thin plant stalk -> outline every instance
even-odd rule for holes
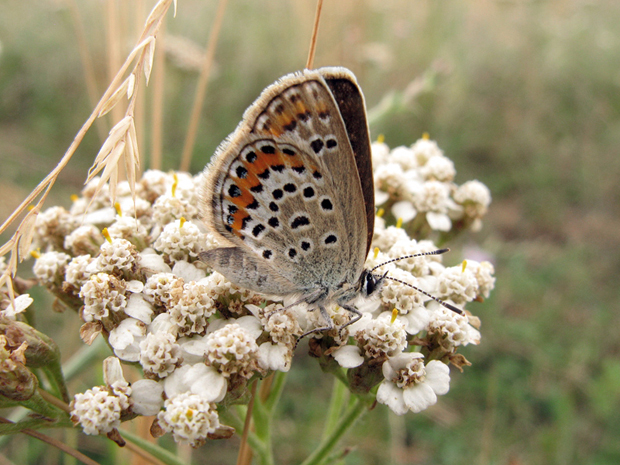
[[[191,163],[191,159],[195,143],[202,108],[212,67],[213,60],[227,3],[227,0],[220,0],[208,41],[207,46],[198,81],[194,103],[189,121],[188,130],[185,141],[179,171],[188,171]]]
[[[319,23],[321,15],[323,3],[323,0],[318,0],[317,5],[313,27],[309,49],[308,60],[307,58],[306,69],[311,69],[313,66],[314,58],[316,49],[316,45],[318,34]]]
[[[165,56],[163,44],[165,32],[165,22],[160,30],[159,45],[155,52],[154,62],[153,83],[151,135],[150,168],[159,170],[162,166],[163,140],[163,117],[164,95],[165,67]]]
[[[356,397],[341,419],[335,427],[332,434],[322,440],[319,446],[301,465],[320,465],[328,457],[339,441],[355,422],[367,409],[367,403],[360,397]]]

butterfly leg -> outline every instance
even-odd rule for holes
[[[326,308],[322,305],[318,305],[321,315],[327,324],[327,326],[323,327],[315,328],[304,333],[299,337],[298,342],[304,337],[317,332],[328,331],[334,328],[334,326],[331,318],[327,312]]]
[[[340,306],[354,315],[349,322],[346,323],[339,328],[339,335],[342,339],[342,333],[345,328],[350,325],[356,322],[362,318],[362,314],[359,310],[352,306],[347,304],[340,304]]]

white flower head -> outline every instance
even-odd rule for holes
[[[197,217],[198,213],[197,205],[191,203],[186,199],[171,195],[170,193],[157,198],[153,205],[153,219],[155,223],[163,227],[168,224],[176,221],[182,218],[191,219]]]
[[[145,284],[144,293],[147,297],[154,305],[167,308],[172,307],[178,300],[182,294],[184,284],[183,279],[180,278],[171,273],[158,273],[149,277]]]
[[[116,239],[125,239],[135,245],[145,244],[148,243],[148,232],[142,221],[140,219],[136,219],[131,212],[124,212],[124,216],[117,217],[114,223],[111,224],[107,229],[111,238]],[[136,201],[146,202],[143,199],[136,199]]]
[[[105,241],[103,236],[97,227],[91,224],[85,224],[78,227],[65,237],[64,242],[64,248],[71,251],[73,255],[84,255],[82,254],[96,255],[101,245]]]
[[[414,156],[417,162],[417,165],[421,167],[427,164],[427,163],[431,158],[439,156],[443,156],[443,151],[438,147],[437,142],[424,137],[417,140],[411,147]]]
[[[80,424],[85,434],[94,435],[107,433],[120,426],[121,415],[128,410],[131,404],[129,398],[133,390],[124,378],[119,360],[114,357],[109,357],[103,362],[105,386],[97,386],[82,393],[76,394],[71,404],[71,418],[74,424]]]
[[[65,268],[71,257],[70,255],[60,252],[51,251],[43,254],[36,260],[33,270],[38,280],[44,285],[50,285],[59,284],[63,281]]]
[[[164,380],[164,387],[165,393],[168,398],[172,398],[180,394],[187,392],[198,395],[207,402],[220,402],[225,396],[228,386],[228,380],[212,367],[208,367],[203,363],[197,363],[191,365],[187,364],[182,366],[176,370]]]
[[[183,260],[196,259],[199,253],[205,249],[206,243],[206,237],[195,224],[189,221],[179,220],[166,225],[161,233],[153,245],[153,247],[174,262]]]
[[[393,412],[401,416],[409,411],[417,413],[437,403],[437,396],[448,393],[450,379],[448,366],[439,361],[432,361],[425,365],[423,355],[415,352],[407,352],[388,359],[383,364],[384,381],[380,384],[377,394],[377,402],[388,405]]]
[[[472,218],[480,218],[485,215],[491,202],[491,195],[489,189],[482,183],[476,180],[472,180],[465,183],[457,188],[453,196],[455,202],[463,206],[465,211],[465,215]]]
[[[458,314],[434,302],[429,305],[431,313],[431,320],[428,325],[428,333],[438,335],[441,341],[441,345],[447,350],[451,350],[462,345],[475,344],[479,344],[481,336],[479,331],[470,325],[468,316],[465,314]]]
[[[391,150],[389,157],[389,162],[396,163],[400,165],[404,171],[408,171],[413,170],[417,167],[417,160],[414,152],[411,148],[403,146],[399,146]]]
[[[478,287],[478,282],[474,273],[466,266],[464,270],[461,265],[446,268],[437,276],[438,282],[437,291],[437,297],[446,300],[450,300],[458,305],[462,305],[475,299],[477,295]]]
[[[425,165],[420,168],[420,172],[424,179],[428,181],[430,180],[434,180],[442,182],[452,182],[456,174],[456,170],[453,161],[444,156],[434,156],[429,159]]]
[[[208,325],[208,318],[215,313],[216,309],[215,302],[209,294],[209,287],[205,284],[192,281],[183,285],[183,292],[179,300],[170,310],[170,314],[173,322],[177,325],[179,336],[183,336],[198,333],[203,333]]]
[[[375,235],[373,236],[372,247],[378,247],[382,251],[386,251],[390,249],[396,242],[402,241],[406,241],[411,240],[404,229],[393,226],[390,226],[380,231],[375,230]]]
[[[165,400],[164,409],[158,413],[158,424],[167,432],[172,433],[175,441],[178,442],[189,443],[191,446],[196,447],[204,443],[210,434],[216,432],[220,425],[219,418],[215,404],[206,401],[198,395],[186,392]]]
[[[73,258],[67,265],[65,269],[65,281],[70,284],[80,289],[88,280],[93,273],[96,272],[96,259],[88,255],[80,255]]]
[[[387,162],[388,157],[390,152],[389,146],[383,142],[376,141],[371,144],[372,164],[376,167]]]
[[[375,190],[379,190],[387,193],[390,199],[397,200],[403,199],[407,191],[407,185],[411,182],[411,178],[407,176],[401,165],[397,163],[391,162],[378,166],[374,171],[374,178]]]
[[[40,247],[44,250],[49,250],[52,248],[62,248],[66,236],[78,226],[78,223],[74,217],[62,207],[58,206],[53,206],[38,214],[35,223],[34,229],[33,243],[36,247]]]
[[[384,356],[393,356],[403,351],[407,344],[407,334],[405,330],[405,324],[399,320],[392,321],[391,313],[387,312],[382,314],[378,317],[370,320],[364,328],[360,330],[355,334],[355,338],[364,355],[369,359],[378,358]]]
[[[105,273],[98,273],[91,276],[87,282],[81,288],[79,295],[84,301],[84,307],[82,315],[85,322],[102,319],[108,317],[110,311],[118,312],[124,309],[127,304],[127,300],[125,296],[126,285],[124,281],[119,279],[112,275]]]
[[[85,434],[92,435],[105,434],[120,426],[120,419],[123,409],[121,405],[123,403],[121,398],[110,393],[106,387],[101,386],[97,386],[82,393],[76,394],[72,403],[71,417],[74,424],[80,424]]]
[[[255,340],[248,331],[243,328],[237,323],[227,325],[208,335],[205,341],[206,347],[206,359],[208,364],[218,370],[223,376],[228,377],[233,374],[237,374],[248,379],[252,376],[257,367],[257,359],[258,347]]]
[[[182,362],[180,346],[176,342],[176,338],[173,334],[165,332],[159,332],[157,333],[151,333],[147,334],[145,339],[140,342],[140,363],[144,369],[145,375],[151,378],[164,378],[174,371]]]
[[[110,242],[104,241],[100,249],[100,254],[97,258],[97,266],[98,270],[119,275],[125,275],[130,273],[134,273],[138,269],[140,257],[134,245],[126,239],[119,238],[114,239]]]
[[[494,276],[495,271],[493,264],[487,261],[478,262],[473,260],[467,260],[467,267],[474,275],[478,283],[477,295],[486,298],[488,298],[495,285],[496,278]]]

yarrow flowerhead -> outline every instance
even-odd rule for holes
[[[295,303],[298,297],[266,296],[239,287],[201,261],[200,253],[216,247],[227,247],[206,229],[197,207],[204,176],[148,170],[137,183],[133,194],[128,183],[118,183],[116,209],[109,205],[107,187],[97,193],[98,177],[88,183],[69,211],[55,206],[39,215],[34,245],[41,248],[34,266],[36,278],[82,318],[81,338],[90,344],[98,336],[105,337],[116,357],[105,362],[106,383],[74,396],[71,418],[89,434],[112,433],[125,419],[138,415],[157,415],[151,431],[156,435],[170,432],[176,440],[196,446],[211,438],[230,436],[232,430],[220,423],[217,408],[248,398],[249,383],[274,371],[289,371],[301,334],[326,324],[323,313]],[[388,273],[372,299],[350,302],[361,312],[361,319],[350,325],[354,316],[348,309],[330,304],[325,310],[334,329],[310,334],[310,350],[325,369],[347,370],[352,392],[371,392],[378,385],[377,400],[399,414],[426,409],[450,388],[448,362],[460,367],[467,361],[456,359],[458,347],[480,342],[479,320],[471,315],[458,315],[435,302],[428,293],[460,307],[488,296],[496,281],[492,264],[470,260],[466,264],[447,268],[439,255],[401,257],[436,251],[435,238],[446,239],[462,231],[478,227],[491,199],[487,188],[476,180],[456,186],[454,165],[434,142],[424,137],[410,147],[398,147],[392,150],[384,143],[372,144],[376,203],[384,210],[376,217],[372,247],[365,267],[376,275]],[[142,367],[144,378],[129,385],[122,376],[120,361]],[[21,318],[18,309],[27,303],[20,295],[12,318]]]

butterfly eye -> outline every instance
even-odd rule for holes
[[[375,276],[373,274],[369,273],[366,275],[365,292],[367,296],[368,296],[372,294],[376,289],[377,285],[377,281]]]

